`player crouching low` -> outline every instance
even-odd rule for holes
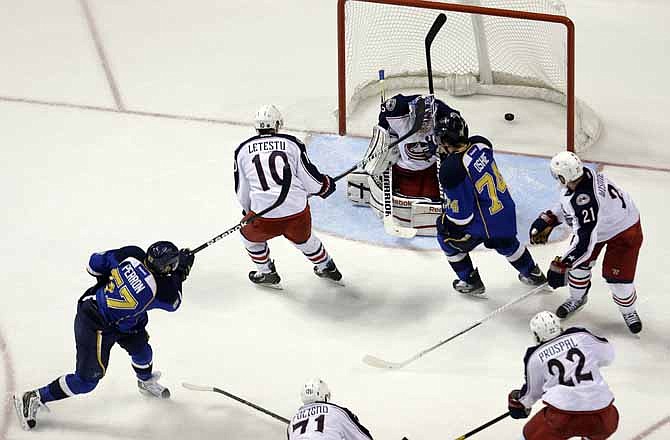
[[[359,421],[357,417],[349,409],[331,403],[331,393],[325,382],[317,378],[306,383],[301,392],[301,399],[303,404],[292,418],[287,428],[287,440],[373,440],[369,431]]]
[[[438,241],[458,278],[453,283],[454,289],[461,293],[480,295],[486,291],[478,271],[473,265],[469,252],[481,244],[502,254],[519,273],[518,277],[523,283],[534,286],[542,285],[546,279],[529,252],[517,239],[515,204],[495,161],[491,142],[482,136],[469,137],[468,126],[459,113],[451,112],[447,114],[437,114],[434,131],[434,147],[442,157],[439,176],[445,199],[444,213],[437,220]]]
[[[547,276],[549,285],[555,289],[569,284],[570,297],[557,309],[556,313],[561,319],[571,315],[586,304],[591,283],[591,270],[602,250],[606,248],[602,270],[602,275],[611,290],[614,299],[631,333],[639,333],[642,329],[642,323],[636,310],[637,297],[634,280],[638,257],[643,238],[639,212],[630,196],[602,173],[595,172],[584,166],[579,158],[573,153],[565,151],[553,157],[550,164],[552,174],[564,188],[560,201],[560,206],[545,212],[532,224],[530,232],[531,243],[544,244],[553,228],[564,221],[572,227],[573,235],[569,248],[565,254],[552,262]]]
[[[576,437],[587,438],[591,440],[606,440],[617,430],[619,418],[617,408],[613,405],[614,397],[600,372],[600,368],[611,364],[614,358],[614,350],[608,341],[591,333],[584,328],[574,327],[562,330],[558,316],[544,310],[530,320],[530,328],[538,345],[528,348],[524,358],[525,372],[525,383],[521,389],[510,392],[508,402],[511,417],[517,419],[528,417],[532,407],[540,398],[547,406],[537,413],[523,428],[523,439],[528,440],[564,440]]]
[[[321,173],[309,160],[305,145],[296,137],[278,132],[283,124],[282,115],[274,105],[265,105],[256,113],[255,124],[257,134],[241,143],[234,153],[235,189],[239,201],[247,218],[274,204],[283,187],[282,168],[289,165],[293,177],[290,183],[290,189],[283,203],[263,216],[243,227],[240,231],[244,245],[257,270],[249,273],[249,280],[256,284],[281,290],[280,277],[271,258],[267,241],[278,236],[283,236],[295,245],[314,266],[314,273],[318,276],[339,283],[342,276],[332,259],[321,242],[312,232],[311,215],[308,198],[312,193],[325,199],[336,191],[335,181],[329,176]]]

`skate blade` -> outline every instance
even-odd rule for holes
[[[23,417],[22,408],[22,403],[20,399],[14,394],[12,397],[17,416],[20,424],[23,430],[29,431],[36,426],[36,420],[27,420]]]
[[[474,291],[472,292],[462,292],[456,291],[461,294],[472,298],[483,299],[490,299],[485,291],[481,292]]]
[[[164,399],[168,399],[172,396],[170,392],[167,388],[161,391],[160,395],[157,395],[143,388],[138,388],[141,394],[142,394],[148,397],[155,398],[163,400]]]
[[[256,286],[269,289],[278,290],[283,290],[283,287],[281,283],[271,284],[266,284],[258,283],[260,284],[255,284]]]

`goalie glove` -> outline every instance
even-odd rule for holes
[[[562,261],[561,257],[556,256],[550,265],[549,270],[547,274],[547,281],[548,285],[554,289],[565,286],[567,283],[567,273],[570,268],[570,266]]]
[[[549,210],[548,211],[541,213],[539,217],[532,223],[529,234],[531,244],[546,244],[551,231],[560,223],[554,213]]]
[[[389,166],[394,164],[398,161],[400,154],[397,146],[389,148],[390,140],[390,136],[387,130],[378,125],[373,128],[372,136],[367,150],[363,159],[365,162],[364,171],[371,176],[380,176]]]

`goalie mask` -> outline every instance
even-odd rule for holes
[[[455,146],[461,144],[467,143],[469,136],[469,130],[466,122],[457,111],[450,110],[448,114],[438,111],[435,116],[434,133],[435,138],[440,145],[444,145]]]

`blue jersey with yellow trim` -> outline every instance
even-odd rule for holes
[[[449,154],[441,162],[440,177],[445,197],[445,212],[449,221],[464,228],[465,232],[483,239],[517,237],[515,205],[505,182],[494,159],[492,144],[485,137],[474,136],[469,139],[470,146],[463,152]]]
[[[181,303],[181,277],[177,275],[159,276],[154,276],[143,263],[146,255],[141,248],[134,246],[127,247],[94,254],[90,257],[87,271],[100,280],[109,279],[105,284],[101,283],[96,292],[96,300],[100,313],[107,322],[122,331],[133,331],[144,327],[148,321],[147,311],[157,308],[172,312],[178,309]]]

